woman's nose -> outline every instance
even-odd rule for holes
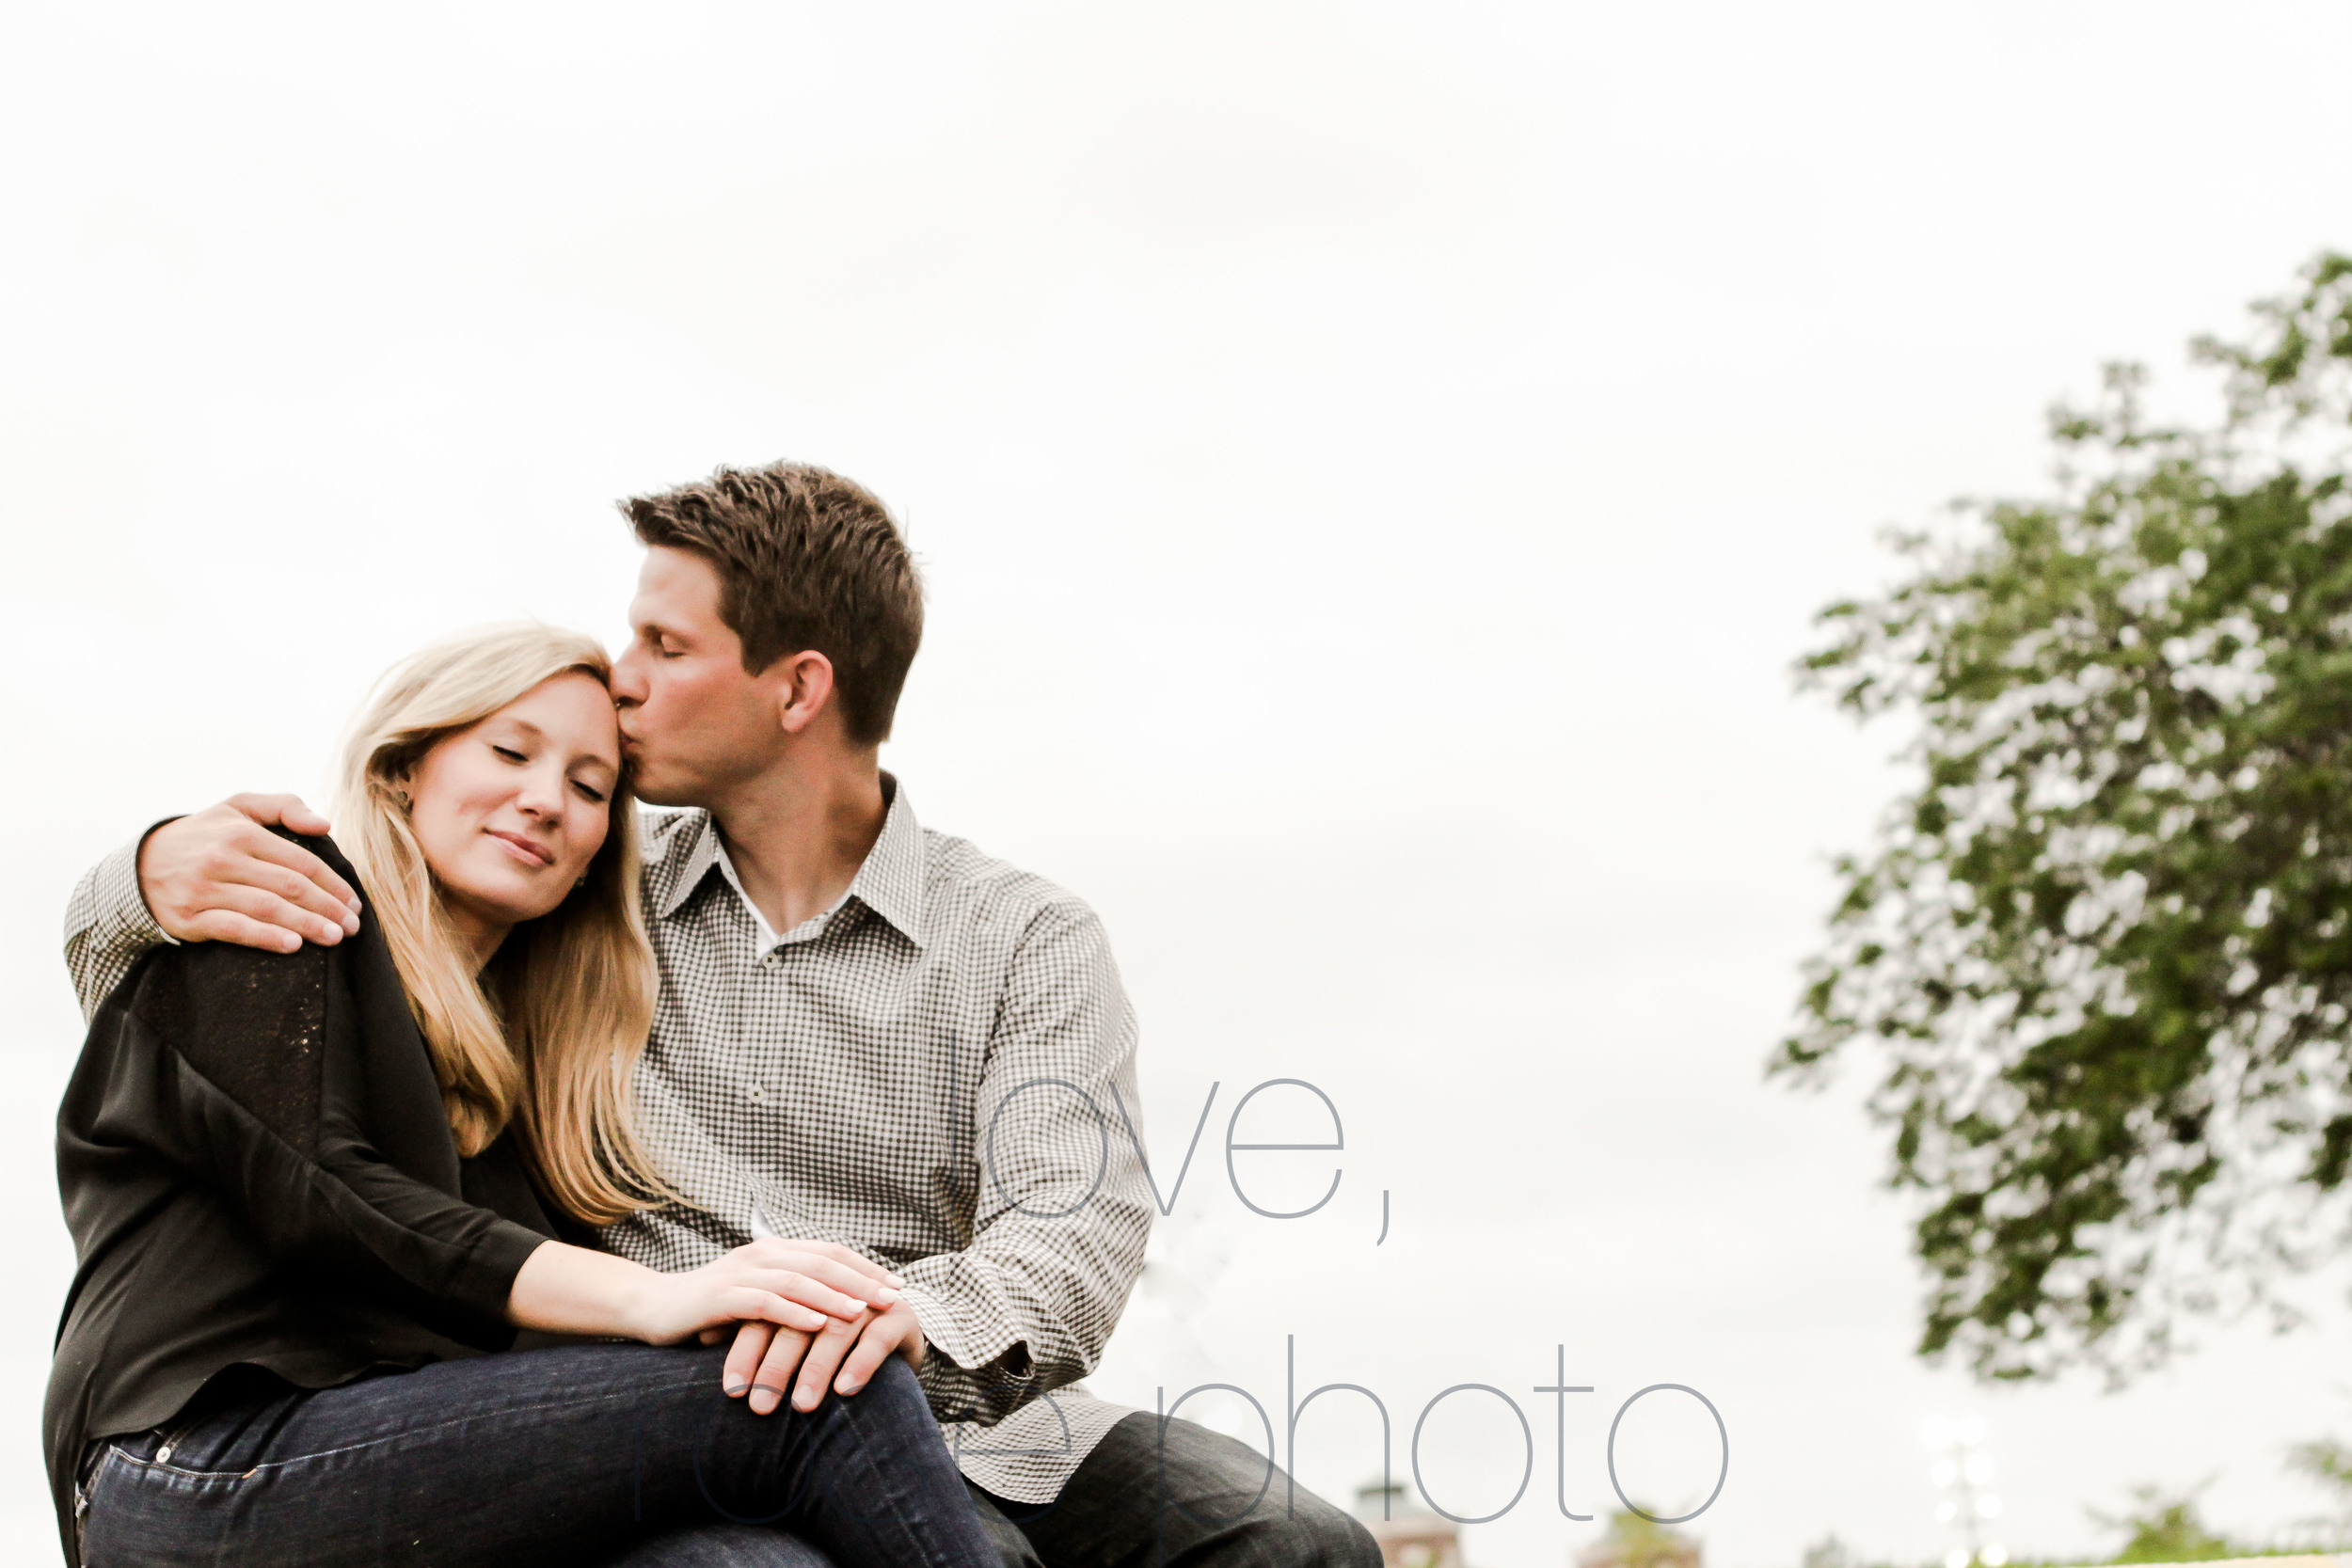
[[[564,808],[564,781],[561,775],[534,771],[523,781],[516,799],[517,807],[530,815],[544,817],[559,816]]]

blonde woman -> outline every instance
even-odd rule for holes
[[[60,1114],[59,1182],[81,1259],[61,1325],[44,1419],[68,1556],[97,1568],[146,1563],[523,1565],[528,1563],[969,1564],[996,1561],[906,1361],[891,1361],[857,1397],[761,1417],[722,1384],[725,1330],[754,1320],[806,1333],[898,1300],[887,1273],[847,1250],[767,1240],[691,1273],[664,1275],[588,1247],[589,1228],[660,1201],[665,1190],[631,1135],[626,1088],[650,1017],[654,979],[638,904],[633,817],[602,650],[576,634],[528,626],[461,638],[417,656],[382,683],[347,746],[336,816],[343,842],[304,841],[365,893],[373,916],[351,942],[277,955],[220,942],[159,949],[142,961],[98,1012]]]

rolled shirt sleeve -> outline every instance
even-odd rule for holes
[[[64,931],[65,958],[87,1023],[94,1018],[99,1006],[147,952],[159,945],[176,943],[161,927],[145,902],[138,886],[137,859],[146,838],[161,821],[103,858],[82,876],[68,901]]]
[[[976,1100],[979,1188],[969,1246],[904,1262],[898,1269],[934,1356],[926,1372],[935,1404],[946,1418],[992,1422],[1028,1399],[1075,1382],[1094,1368],[1140,1272],[1152,1212],[1138,1151],[1116,1106],[1136,1106],[1136,1022],[1099,919],[1067,895],[1036,913],[1014,954]]]

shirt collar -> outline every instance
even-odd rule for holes
[[[883,827],[844,898],[860,901],[920,948],[920,924],[924,872],[922,832],[906,791],[891,773],[883,772],[881,781],[888,805]],[[714,819],[706,812],[686,831],[691,833],[678,875],[657,911],[660,918],[673,918],[715,867],[726,873]],[[741,897],[739,886],[730,874],[724,878]]]
[[[718,871],[736,895],[753,924],[755,950],[757,957],[764,958],[774,949],[785,944],[787,937],[803,929],[796,927],[794,933],[778,934],[770,927],[764,914],[754,902],[745,889],[720,835],[714,832],[709,836],[712,847],[712,859]],[[846,889],[841,897],[818,918],[827,923],[849,898]]]
[[[920,924],[925,871],[923,833],[907,793],[892,774],[882,774],[882,786],[889,804],[883,827],[850,889],[850,896],[858,899],[919,948],[924,945]]]
[[[713,820],[707,811],[696,811],[691,821],[678,831],[684,840],[682,863],[656,912],[662,918],[672,918],[701,885],[717,862],[718,837]]]

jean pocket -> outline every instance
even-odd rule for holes
[[[160,1465],[169,1465],[186,1437],[198,1423],[192,1418],[173,1422],[155,1430],[155,1440],[147,1456],[151,1462]]]
[[[104,1447],[126,1467],[151,1475],[173,1475],[194,1479],[244,1475],[247,1467],[224,1465],[221,1462],[226,1456],[215,1451],[224,1445],[206,1441],[206,1417],[181,1417],[142,1433],[110,1440]],[[91,1490],[108,1460],[103,1454],[91,1472]]]

